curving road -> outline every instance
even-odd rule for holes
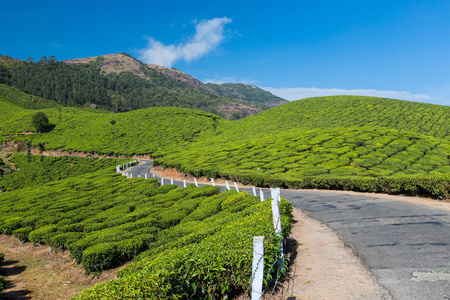
[[[329,192],[322,192],[282,190],[281,196],[291,201],[294,206],[308,213],[309,216],[326,224],[340,235],[344,241],[353,248],[371,271],[378,279],[378,283],[388,290],[393,299],[406,300],[437,300],[450,299],[450,212],[446,210],[426,207],[406,202],[379,197],[372,197],[360,195],[352,195]],[[144,161],[141,165],[128,169],[135,177],[147,175],[152,178],[150,170],[153,165],[151,161]],[[266,199],[270,196],[268,189],[263,189]],[[183,186],[183,182],[173,181],[179,186]],[[251,189],[240,189],[252,194]],[[170,183],[170,179],[165,179],[164,184]]]

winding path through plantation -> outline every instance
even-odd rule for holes
[[[366,279],[373,275],[374,286],[368,294],[359,294],[350,290],[333,291],[333,283],[326,283],[318,289],[321,294],[310,295],[302,292],[313,282],[295,281],[315,267],[302,269],[284,285],[290,292],[284,293],[284,297],[291,300],[297,299],[390,299],[409,300],[418,299],[450,299],[450,203],[424,199],[413,198],[326,191],[282,190],[281,195],[292,203],[294,207],[306,213],[298,219],[296,223],[303,223],[302,217],[311,221],[318,220],[325,229],[331,229],[328,236],[337,236],[342,242],[335,245],[342,249],[344,245],[354,251],[353,255],[341,253],[335,247],[328,256],[330,265],[334,263],[339,267],[325,269],[320,277],[329,276],[328,272],[342,272],[351,258],[359,261],[357,267],[363,271],[365,266],[369,270]],[[150,170],[153,166],[153,162],[143,160],[141,164],[128,170],[134,177],[151,175]],[[346,276],[355,281],[351,285],[368,287],[369,283],[360,278],[353,279],[355,269],[348,269]],[[330,246],[325,239],[323,244],[316,245],[318,250]],[[302,234],[299,241],[299,252],[311,249],[302,249]],[[251,187],[240,187],[241,190],[252,193]],[[175,185],[183,186],[182,181],[174,180]],[[263,189],[266,198],[269,198],[269,190]],[[335,280],[345,280],[342,276],[334,276]],[[321,253],[309,253],[313,256]],[[301,285],[303,289],[295,289]],[[305,230],[303,234],[310,234]],[[170,182],[168,178],[166,184]]]

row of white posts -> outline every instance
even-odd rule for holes
[[[260,300],[264,294],[262,289],[263,285],[264,263],[264,236],[255,236],[253,239],[253,252],[252,275],[252,287],[251,300]],[[281,200],[281,190],[278,188],[272,188],[270,189],[272,201],[271,202],[273,219],[274,231],[276,235],[282,235],[281,220],[281,215],[279,207],[279,203]],[[283,241],[280,242],[281,256],[281,260],[284,261],[284,256]],[[260,190],[260,194],[262,198],[264,197],[261,188]],[[256,194],[255,189],[253,189],[254,194]]]
[[[252,275],[252,287],[251,300],[260,300],[263,295],[262,286],[263,288],[264,260],[264,236],[255,236],[253,239],[253,252]],[[281,215],[279,207],[279,203],[281,199],[281,192],[280,188],[271,188],[270,191],[272,200],[271,201],[273,220],[274,230],[275,234],[280,235],[282,234],[281,221]],[[139,158],[135,160],[122,165],[122,170],[132,166],[135,164],[140,162]],[[283,243],[281,240],[281,258],[284,262],[284,254]],[[260,201],[265,201],[262,189],[259,192]],[[128,177],[126,178],[132,178],[132,173],[126,172],[122,174]],[[257,196],[257,192],[255,186],[252,186],[252,191],[254,196]],[[236,182],[232,182],[237,192],[240,192]],[[226,188],[227,190],[231,190],[229,183],[225,180]],[[118,174],[121,170],[121,166],[119,165],[115,167]],[[197,188],[199,186],[196,178],[194,176],[194,183]],[[164,185],[164,178],[161,177],[160,185]],[[187,187],[186,180],[183,180],[183,188]],[[210,178],[213,186],[216,186],[214,179]],[[173,178],[170,178],[170,184],[174,184]],[[147,174],[145,174],[145,179],[147,179]],[[151,175],[155,178],[154,174]],[[140,177],[139,173],[138,177]]]

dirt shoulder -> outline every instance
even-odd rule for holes
[[[5,254],[5,261],[1,266],[0,275],[4,276],[6,283],[6,288],[0,295],[0,299],[69,299],[83,290],[91,287],[101,282],[111,280],[116,278],[116,272],[122,267],[105,271],[97,277],[85,275],[84,269],[70,258],[68,252],[52,252],[48,246],[35,246],[31,243],[27,243],[21,244],[16,238],[2,234],[0,237],[0,252]]]
[[[365,299],[370,300],[391,299],[387,291],[377,283],[376,279],[355,254],[352,248],[347,247],[334,231],[324,224],[309,217],[301,211],[294,208],[293,215],[295,221],[287,248],[291,262],[286,279],[281,284],[281,288],[275,293],[271,299],[287,299],[291,300],[310,299],[331,299],[336,300]],[[269,299],[269,294],[265,298]]]

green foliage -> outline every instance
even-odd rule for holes
[[[62,106],[53,101],[47,100],[37,96],[28,94],[20,91],[13,87],[4,84],[0,84],[0,99],[16,106],[20,107],[24,109],[31,109],[35,110],[61,107]],[[2,67],[0,64],[0,69]]]
[[[141,178],[127,179],[108,168],[35,186],[0,194],[0,232],[12,234],[21,240],[50,245],[55,250],[68,249],[72,257],[84,267],[86,271],[96,273],[134,259],[138,261],[121,271],[119,280],[110,283],[106,290],[101,287],[86,291],[80,298],[108,298],[115,293],[121,298],[142,293],[147,297],[174,298],[189,294],[194,298],[217,297],[240,292],[248,286],[251,270],[252,235],[270,236],[272,229],[271,207],[269,201],[261,203],[257,197],[234,191],[220,193],[220,188],[209,186],[198,188],[192,185],[182,189],[172,185],[161,186],[153,179],[145,180]],[[289,234],[291,223],[289,215],[291,204],[284,200],[281,206],[284,213],[282,220],[285,234]],[[25,155],[14,155],[18,165],[28,166]],[[161,286],[147,286],[146,281],[161,282]],[[272,254],[264,259],[271,265],[274,258]],[[99,159],[81,159],[80,164],[89,161],[103,161]],[[59,157],[62,163],[66,163],[72,159]],[[269,248],[275,247],[278,240],[273,240]]]
[[[19,169],[2,177],[0,181],[0,190],[5,191],[10,191],[25,187],[29,187],[43,184],[49,182],[80,175],[103,169],[112,171],[114,166],[121,164],[129,160],[121,159],[108,159],[88,158],[74,157],[30,156],[29,163],[27,155],[19,154],[15,154],[9,159]],[[41,157],[43,161],[44,168],[41,167]]]
[[[78,295],[74,299],[137,298],[160,299],[176,299],[186,297],[194,299],[213,298],[219,298],[225,295],[234,295],[245,290],[250,283],[251,271],[250,263],[252,255],[252,236],[260,234],[269,235],[272,229],[271,218],[271,208],[269,200],[262,203],[247,194],[237,194],[233,192],[228,192],[214,197],[220,197],[229,204],[234,201],[228,198],[238,195],[241,200],[250,202],[239,212],[230,213],[232,206],[217,207],[219,211],[200,222],[190,220],[182,223],[161,236],[159,247],[153,248],[139,257],[137,261],[119,272],[119,279],[99,285]],[[286,232],[290,231],[289,212],[293,210],[291,204],[283,199],[282,203]],[[267,255],[264,260],[267,265],[272,264],[274,255]],[[181,229],[185,227],[184,236],[177,234],[177,239],[173,238],[173,233]],[[275,248],[278,243],[278,239],[272,239],[267,248]],[[115,248],[104,248],[103,252],[113,253]],[[191,231],[186,229],[194,227]]]
[[[319,129],[306,131],[291,130],[283,134],[271,135],[240,141],[230,142],[219,137],[196,143],[184,149],[155,160],[154,164],[165,167],[173,167],[197,177],[218,177],[263,187],[310,188],[356,190],[365,192],[367,181],[376,182],[369,192],[405,193],[414,195],[418,194],[430,196],[441,199],[449,194],[447,185],[441,186],[435,191],[426,187],[429,182],[435,182],[436,177],[446,180],[448,173],[450,144],[434,138],[402,131],[364,127],[358,128]],[[396,181],[402,181],[401,188],[394,188]],[[412,180],[414,173],[416,179]]]
[[[47,149],[57,149],[114,154],[149,154],[157,159],[155,163],[167,167],[172,167],[195,176],[220,177],[260,186],[289,185],[293,182],[308,181],[315,177],[314,183],[341,177],[371,177],[385,180],[388,187],[393,177],[419,176],[425,178],[444,177],[450,170],[449,158],[450,154],[448,107],[428,104],[369,97],[347,96],[301,99],[242,120],[229,122],[211,114],[179,108],[153,108],[114,115],[120,127],[115,129],[115,140],[113,144],[109,125],[105,126],[111,119],[110,114],[98,112],[92,117],[93,112],[64,108],[65,122],[55,130],[42,136],[22,136],[21,131],[27,131],[24,121],[32,114],[0,101],[6,111],[0,120],[4,132],[0,132],[4,139],[26,140],[32,138],[34,145],[45,140]],[[430,189],[416,188],[406,193],[415,194],[414,190],[423,192],[432,197],[435,193],[429,194]],[[50,120],[56,120],[58,116],[57,110],[47,110]],[[395,190],[384,187],[376,190],[390,190],[394,194]],[[326,187],[331,184],[314,184],[314,186]],[[365,189],[357,186],[352,189]]]
[[[40,111],[31,116],[31,123],[34,128],[39,132],[47,132],[51,131],[54,127],[54,125],[49,123],[49,122],[48,118],[44,112]]]

